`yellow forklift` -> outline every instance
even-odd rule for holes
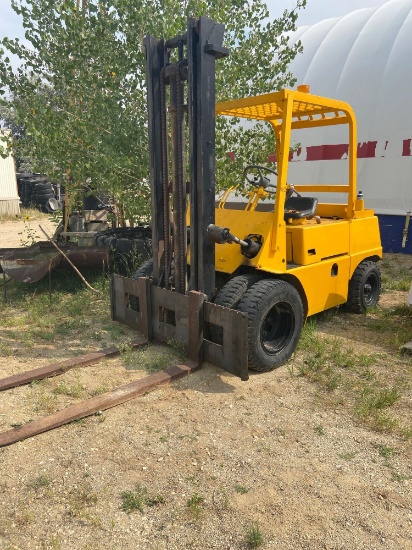
[[[203,17],[198,20],[190,20],[187,33],[166,41],[148,37],[145,42],[147,65],[149,138],[151,161],[153,259],[140,268],[133,279],[114,276],[112,283],[112,318],[137,328],[149,339],[165,341],[173,338],[183,341],[191,358],[212,362],[245,379],[249,369],[268,372],[286,362],[295,351],[306,317],[340,305],[355,313],[363,313],[377,304],[380,293],[381,279],[377,262],[382,256],[378,221],[372,210],[365,209],[363,199],[357,196],[357,143],[355,114],[347,103],[310,94],[307,86],[215,104],[215,61],[229,53],[222,45],[224,26]],[[246,166],[243,175],[251,189],[248,201],[244,205],[229,201],[229,191],[215,204],[215,114],[269,123],[273,129],[278,171],[262,166]],[[348,130],[348,182],[337,185],[288,185],[288,171],[292,131],[344,124]],[[185,178],[184,119],[187,114],[189,125],[189,186]],[[324,193],[345,197],[344,202],[321,202]],[[216,278],[225,282],[217,293]],[[172,167],[169,178],[169,153]]]

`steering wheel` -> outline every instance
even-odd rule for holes
[[[263,187],[265,190],[269,187],[276,189],[276,185],[271,183],[268,178],[263,175],[262,171],[277,175],[277,171],[267,167],[258,165],[249,165],[245,167],[243,174],[245,180],[251,185],[255,187]],[[259,173],[259,177],[254,176],[252,181],[248,175],[249,170],[255,170]]]

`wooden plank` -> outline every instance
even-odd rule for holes
[[[132,399],[153,389],[159,385],[169,383],[198,369],[199,365],[191,360],[185,363],[176,365],[142,379],[117,388],[111,391],[92,398],[64,409],[48,416],[35,420],[17,428],[0,433],[0,447],[7,446],[22,440],[58,427],[74,421],[92,415],[98,411],[108,409]]]
[[[55,363],[7,377],[0,380],[0,391],[14,387],[30,383],[30,382],[46,378],[63,374],[69,370],[78,367],[88,366],[97,363],[106,358],[117,356],[121,352],[115,347],[111,347],[105,349],[76,357],[61,362]],[[148,343],[146,339],[142,338],[133,341],[130,345],[134,349],[140,347]]]

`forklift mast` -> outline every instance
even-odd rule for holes
[[[207,227],[215,221],[215,60],[229,55],[229,49],[222,47],[225,26],[205,17],[189,19],[187,32],[168,40],[147,36],[145,40],[146,58],[146,74],[148,97],[148,118],[153,256],[153,284],[168,289],[173,288],[177,293],[185,294],[190,290],[202,292],[209,300],[213,298],[215,291],[215,245],[207,236]],[[188,121],[189,155],[189,186],[186,182],[186,148],[185,113]],[[190,215],[190,235],[188,239],[186,217],[187,201],[187,187],[189,187]],[[187,250],[188,240],[190,241],[190,271],[188,271]],[[169,166],[169,152],[171,157],[171,170]]]

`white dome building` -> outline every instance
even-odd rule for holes
[[[406,242],[403,237],[405,226],[409,219],[407,213],[412,211],[412,0],[391,0],[380,7],[361,9],[343,17],[328,19],[311,26],[299,28],[291,38],[291,42],[301,41],[304,49],[303,54],[298,55],[290,67],[299,84],[309,84],[311,93],[346,101],[353,107],[357,116],[358,130],[358,189],[363,192],[366,207],[374,208],[379,217],[384,251],[412,252],[412,222]],[[288,181],[295,184],[326,183],[341,183],[347,181],[347,166],[346,157],[347,133],[336,127],[302,132],[292,137],[300,145],[289,167]]]

